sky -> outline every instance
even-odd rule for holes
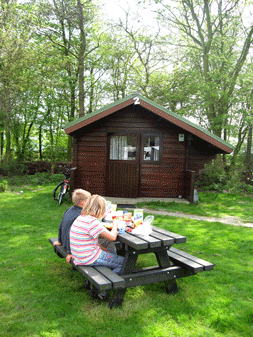
[[[125,18],[125,11],[129,11],[130,14],[134,16],[138,12],[139,14],[144,20],[147,24],[151,22],[152,21],[154,16],[152,12],[148,10],[143,9],[143,6],[140,11],[140,8],[137,3],[137,0],[103,0],[105,8],[105,12],[107,13],[108,17],[114,20],[116,20],[121,17],[122,19]]]

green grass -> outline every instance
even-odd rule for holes
[[[234,216],[239,217],[241,221],[248,222],[253,222],[253,197],[249,195],[250,196],[242,196],[237,194],[202,192],[198,192],[200,203],[192,204],[182,204],[174,202],[169,203],[163,202],[157,202],[139,203],[137,207],[142,207],[147,206],[153,209],[165,209],[172,212],[176,211],[203,216],[217,217]]]
[[[65,209],[70,205],[64,202],[60,207],[53,199],[52,194],[53,186],[44,186],[22,187],[23,194],[16,194],[19,189],[0,193],[0,216],[1,222],[0,257],[1,270],[0,277],[0,326],[0,336],[9,337],[13,336],[26,337],[92,337],[96,336],[105,337],[164,337],[168,336],[185,337],[217,337],[224,336],[228,337],[251,336],[253,327],[253,244],[253,229],[179,218],[164,216],[155,216],[155,225],[186,236],[187,243],[178,245],[179,248],[215,264],[214,270],[178,280],[179,292],[175,295],[168,295],[162,283],[128,289],[122,308],[110,310],[105,303],[92,299],[82,287],[83,279],[80,273],[73,271],[67,263],[56,255],[48,241],[50,237],[57,236],[58,226]],[[224,199],[206,199],[204,209],[213,213],[215,208],[211,203],[222,202],[222,214],[226,214],[226,205],[239,204],[228,195],[224,195]],[[142,256],[138,262],[139,266],[152,265],[156,258],[152,255]],[[249,212],[248,205],[250,201],[240,204],[240,210],[235,210],[237,216],[247,217],[243,214]],[[227,206],[227,214],[231,214]],[[197,207],[201,209],[201,202]]]

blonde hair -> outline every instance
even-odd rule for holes
[[[84,201],[85,203],[91,195],[91,193],[85,190],[81,189],[75,189],[72,195],[72,200],[74,205],[77,206],[84,206],[80,204]]]
[[[87,201],[82,210],[82,215],[89,215],[93,216],[97,218],[103,217],[106,211],[106,201],[102,196],[96,195],[92,195]]]

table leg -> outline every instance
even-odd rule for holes
[[[166,288],[166,292],[170,294],[176,294],[178,292],[178,288],[177,284],[175,280],[170,280],[172,281],[166,281],[165,284]]]
[[[130,274],[134,269],[138,256],[138,254],[134,254],[132,253],[126,252],[121,270],[119,274],[119,275],[123,275]]]
[[[157,253],[156,252],[156,256],[159,266],[162,268],[170,267],[171,265],[168,254],[166,249],[164,249]],[[177,285],[176,280],[170,280],[165,282],[166,290],[166,292],[170,294],[174,294],[178,292],[178,288]]]
[[[118,289],[116,290],[115,290],[111,299],[108,306],[109,306],[110,309],[118,307],[121,307],[123,302],[126,291],[126,289]]]
[[[138,256],[138,254],[133,254],[133,252],[129,253],[130,252],[126,252],[121,270],[119,274],[120,275],[130,274],[133,270],[135,266]],[[112,308],[119,307],[122,305],[126,291],[126,289],[118,289],[114,290],[113,294],[108,306],[112,309]]]
[[[171,263],[168,255],[167,252],[166,248],[164,248],[164,249],[160,251],[155,253],[157,261],[159,265],[159,267],[163,268],[170,267],[171,265]]]

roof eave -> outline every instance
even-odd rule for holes
[[[82,117],[66,125],[64,129],[67,134],[69,135],[77,130],[97,121],[109,115],[122,109],[133,104],[138,104],[150,111],[172,123],[178,126],[188,132],[204,140],[228,154],[229,154],[234,150],[233,146],[207,131],[198,126],[194,126],[194,124],[180,116],[173,113],[164,108],[158,104],[150,101],[139,94],[132,94],[124,98],[94,112],[87,116]],[[135,98],[138,97],[138,100]]]

